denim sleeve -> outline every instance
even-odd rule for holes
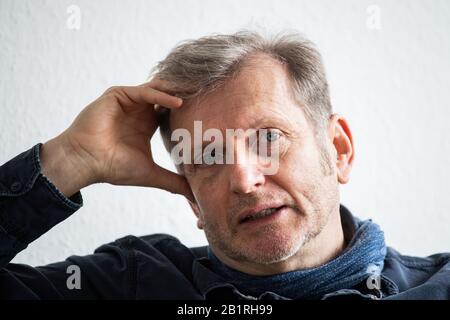
[[[121,299],[134,297],[134,289],[135,282],[131,281],[133,272],[129,266],[135,264],[133,251],[125,249],[122,244],[116,242],[104,245],[97,249],[93,254],[85,256],[71,256],[63,261],[39,267],[34,267],[23,264],[9,263],[12,259],[30,243],[78,210],[84,204],[80,191],[69,198],[65,197],[41,171],[39,154],[41,142],[17,156],[0,167],[0,299],[95,299],[104,298]]]
[[[83,205],[81,193],[78,192],[68,199],[41,172],[39,154],[41,142],[30,149],[20,154],[0,167],[0,266],[2,267],[14,258],[16,254],[25,248],[33,241],[49,230],[54,226],[68,217]]]

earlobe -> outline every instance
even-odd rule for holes
[[[351,170],[354,158],[354,149],[353,138],[350,129],[346,120],[341,116],[337,114],[333,114],[330,120],[330,138],[333,143],[336,154],[336,167],[337,171],[338,183],[345,184],[349,181],[349,177]]]

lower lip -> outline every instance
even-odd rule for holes
[[[266,216],[253,220],[248,220],[239,224],[242,226],[255,227],[261,225],[261,224],[265,224],[273,222],[277,219],[278,219],[287,212],[288,208],[287,206],[283,206],[270,215]]]

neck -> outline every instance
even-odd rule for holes
[[[289,258],[283,261],[267,265],[233,260],[223,255],[219,252],[215,252],[217,257],[225,264],[234,269],[247,274],[258,276],[265,276],[289,272],[292,271],[313,268],[325,264],[340,254],[344,250],[345,246],[344,235],[338,206],[335,212],[331,213],[330,217],[321,232],[315,237],[303,245],[298,252]]]

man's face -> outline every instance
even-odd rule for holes
[[[187,101],[182,108],[171,112],[171,129],[186,128],[194,135],[194,121],[202,121],[203,132],[210,128],[220,129],[225,137],[225,129],[266,129],[273,134],[272,144],[276,144],[279,149],[279,169],[274,175],[264,175],[264,171],[257,162],[251,161],[229,164],[198,165],[192,164],[184,165],[184,173],[190,185],[197,202],[193,207],[213,251],[220,258],[238,263],[269,264],[286,260],[299,253],[302,246],[319,234],[326,224],[330,213],[339,202],[338,195],[338,184],[333,163],[328,160],[328,168],[323,159],[329,157],[329,143],[324,142],[325,147],[321,149],[317,141],[324,138],[315,138],[313,129],[305,117],[301,107],[292,100],[289,89],[290,84],[284,67],[277,62],[263,56],[256,57],[234,78],[218,90],[199,101]],[[256,216],[252,219],[243,219],[246,211],[259,209],[261,205],[277,208],[284,206],[273,214]],[[235,159],[239,159],[243,150],[235,148]]]

